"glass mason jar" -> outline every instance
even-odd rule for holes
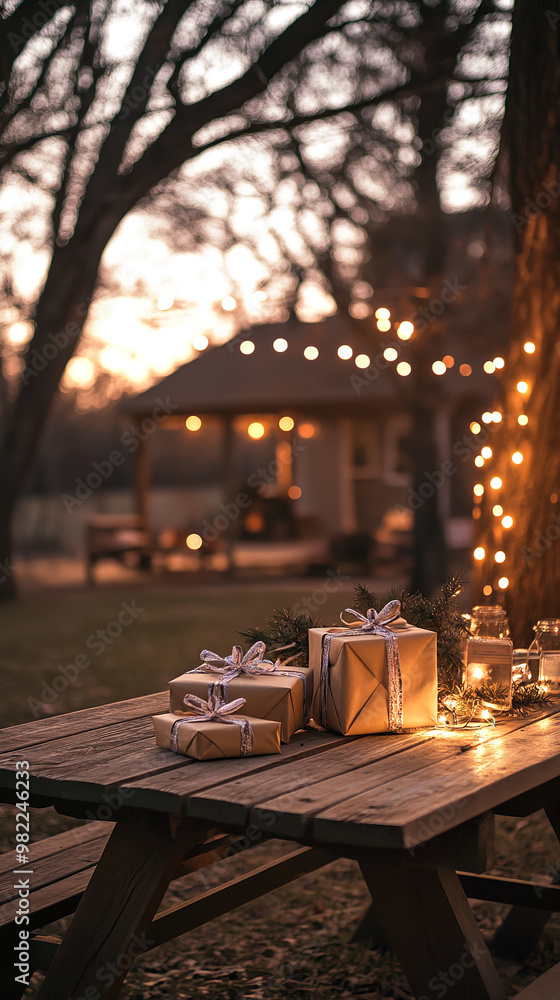
[[[501,710],[511,708],[512,698],[513,643],[509,638],[509,623],[505,610],[499,605],[475,606],[471,615],[465,616],[471,630],[471,635],[465,643],[463,680],[466,687],[475,689],[490,685],[497,688],[483,700]]]
[[[534,627],[535,637],[528,650],[529,664],[538,659],[538,681],[548,685],[549,689],[555,692],[560,692],[560,619],[541,619]]]

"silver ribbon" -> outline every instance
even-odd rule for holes
[[[378,635],[385,640],[388,669],[388,732],[400,732],[403,727],[403,705],[402,678],[397,636],[387,626],[400,617],[401,605],[400,600],[389,601],[378,613],[373,609],[369,609],[366,616],[348,607],[340,616],[342,623],[348,626],[352,624],[344,619],[343,614],[350,614],[363,624],[343,631],[325,633],[322,638],[320,681],[320,725],[327,729],[327,706],[329,687],[329,659],[332,637],[343,636]]]
[[[197,696],[187,694],[183,700],[187,710],[191,710],[195,714],[182,717],[173,723],[170,736],[170,749],[178,753],[178,737],[180,727],[184,724],[215,722],[237,725],[240,730],[241,741],[240,748],[240,757],[252,756],[254,742],[252,724],[246,719],[229,717],[246,703],[246,699],[242,698],[226,703],[221,700],[218,694],[211,694],[207,702]]]
[[[286,670],[280,668],[286,665],[288,661],[281,663],[278,659],[274,662],[263,658],[267,647],[263,641],[257,641],[244,655],[241,646],[235,644],[230,655],[222,657],[209,650],[202,650],[200,655],[204,663],[190,672],[212,672],[220,675],[220,679],[209,683],[208,690],[208,698],[217,693],[224,701],[228,696],[228,686],[230,681],[244,673],[253,676],[269,675],[295,677],[301,679],[303,686],[304,714],[304,726],[309,722],[311,707],[308,700],[307,676],[304,672],[292,669]]]

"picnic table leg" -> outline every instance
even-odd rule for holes
[[[134,818],[124,817],[118,821],[38,994],[38,1000],[65,1000],[70,997],[96,996],[96,1000],[109,1000],[116,997],[132,961],[153,946],[147,933],[154,914],[180,861],[188,851],[205,840],[207,825],[194,821],[176,823],[166,814],[139,813]]]
[[[372,896],[374,912],[388,942],[395,952],[418,1000],[435,1000],[452,991],[453,1000],[502,1000],[505,994],[492,960],[455,871],[444,867],[419,867],[404,862],[378,863],[369,861],[361,864],[362,872]]]

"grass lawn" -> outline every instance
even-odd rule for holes
[[[314,599],[318,618],[333,622],[341,609],[351,604],[351,582],[327,598],[320,582],[302,581],[292,586],[275,582],[179,586],[175,583],[36,593],[11,606],[0,608],[1,722],[3,726],[164,689],[169,678],[196,664],[202,647],[226,653],[238,638],[237,629],[262,623],[272,608]],[[383,1000],[412,997],[394,956],[349,941],[369,898],[356,865],[343,860],[145,956],[133,967],[121,994],[124,1000],[207,998],[211,1000],[284,1000],[288,995],[296,1000]],[[498,820],[496,873],[550,880],[550,867],[559,863],[560,847],[543,815],[526,819]],[[552,918],[539,948],[524,969],[502,961],[499,966],[509,997],[515,996],[521,986],[560,958],[560,918]],[[226,861],[228,878],[254,863],[286,850],[286,845],[274,840],[239,858]],[[37,839],[76,823],[49,810],[32,810],[33,836]],[[208,873],[201,872],[173,884],[163,905],[168,906],[209,886]],[[484,934],[490,938],[507,908],[478,903],[474,909]],[[13,807],[0,806],[0,849],[14,847]],[[134,609],[122,631],[112,626],[126,605]],[[63,682],[61,668],[74,665],[71,682]],[[26,999],[36,996],[40,977],[36,977]]]

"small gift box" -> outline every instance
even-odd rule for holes
[[[314,676],[313,718],[320,725],[346,735],[361,735],[383,732],[397,732],[405,728],[431,727],[437,723],[437,636],[434,632],[410,626],[400,616],[400,601],[391,601],[378,613],[371,608],[365,616],[348,608],[343,614],[351,614],[359,621],[354,625],[340,616],[346,628],[317,628],[309,630],[309,660]]]
[[[207,702],[193,695],[187,695],[183,701],[184,714],[169,713],[153,717],[157,745],[199,760],[241,757],[280,753],[280,723],[235,714],[245,703],[243,698],[225,704],[216,696],[211,696]]]
[[[208,650],[202,650],[201,659],[205,662],[199,667],[183,674],[169,682],[171,712],[182,711],[184,695],[192,694],[205,699],[217,693],[223,701],[241,697],[245,699],[247,712],[251,717],[281,722],[281,738],[283,742],[288,742],[293,733],[306,725],[310,718],[312,687],[312,675],[308,669],[286,669],[286,664],[263,659],[266,648],[264,642],[256,642],[245,655],[239,645],[234,646],[231,654],[224,658]]]

